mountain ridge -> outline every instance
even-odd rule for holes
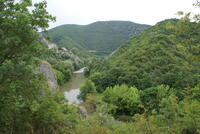
[[[128,21],[99,21],[86,25],[82,25],[70,24],[62,25],[58,27],[49,30],[48,33],[51,38],[52,38],[52,42],[56,43],[56,44],[70,48],[73,48],[76,44],[76,46],[88,51],[94,52],[94,55],[104,55],[102,56],[108,55],[118,48],[125,41],[150,27],[149,25],[144,24],[140,24]]]

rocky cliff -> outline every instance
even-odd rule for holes
[[[81,61],[80,57],[75,54],[70,50],[63,47],[60,47],[56,44],[51,42],[41,35],[40,36],[41,43],[47,46],[48,46],[49,49],[53,49],[55,50],[55,54],[56,58],[57,58],[61,59],[66,60],[70,59],[77,62],[81,62]]]
[[[57,91],[58,90],[58,86],[57,79],[55,73],[54,73],[52,68],[50,64],[46,61],[42,61],[39,66],[36,70],[38,71],[36,72],[40,72],[43,73],[45,77],[47,80],[49,86],[53,91]]]
[[[44,38],[42,34],[40,34],[40,39],[41,43],[47,46],[48,46],[49,49],[55,48],[56,49],[59,47],[55,44],[49,41],[45,38]]]

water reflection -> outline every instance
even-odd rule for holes
[[[80,99],[79,101],[77,97],[80,93],[80,89],[79,89],[81,84],[85,81],[84,73],[82,72],[84,72],[84,68],[83,68],[79,70],[74,72],[73,76],[72,76],[71,80],[66,83],[60,88],[63,93],[64,91],[64,95],[67,100],[68,100],[69,104],[75,103],[79,104],[80,103]]]
[[[69,104],[76,103],[76,104],[80,104],[81,101],[80,100],[79,101],[77,97],[80,93],[80,89],[72,89],[72,90],[65,92],[64,93],[65,98],[67,99]]]

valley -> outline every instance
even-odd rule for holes
[[[53,22],[57,19],[47,12],[47,7],[48,1],[39,2],[34,3],[30,0],[15,1],[11,0],[0,0],[0,115],[0,134],[200,134],[200,20],[200,15],[190,13],[178,12],[179,17],[175,18],[162,20],[154,25],[149,25],[120,20],[98,21],[85,25],[70,24],[60,25],[49,30],[49,23]],[[200,7],[200,1],[197,1],[192,5],[198,8]],[[55,8],[52,10],[59,10]]]

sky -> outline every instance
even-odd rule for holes
[[[47,11],[58,19],[56,22],[50,24],[50,28],[65,24],[79,24],[83,25],[92,23],[96,21],[100,21],[117,20],[131,21],[137,23],[154,25],[154,24],[165,19],[177,17],[176,13],[179,11],[191,12],[198,12],[199,9],[193,7],[194,0],[46,0],[48,3]],[[33,0],[34,2],[38,2],[43,0]]]

